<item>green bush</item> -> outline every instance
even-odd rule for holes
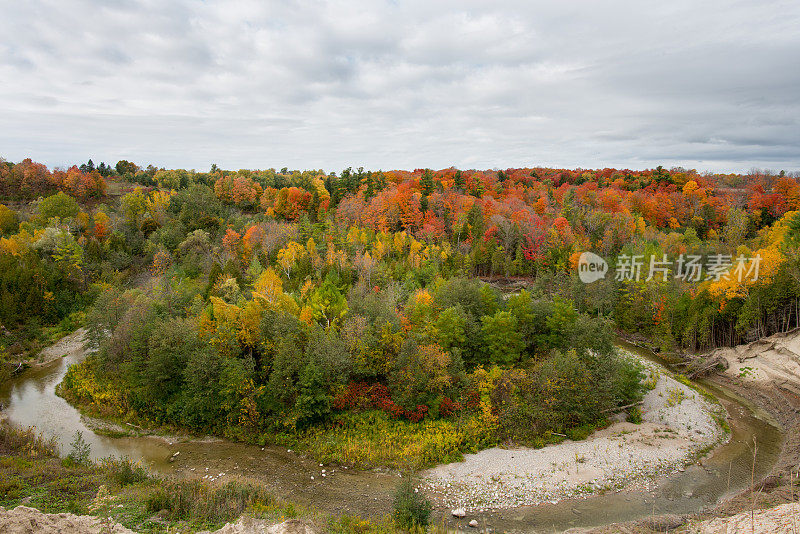
[[[395,494],[393,516],[396,526],[404,530],[410,531],[419,529],[424,530],[429,524],[432,506],[429,500],[422,494],[418,493],[410,476],[406,476],[399,485]]]
[[[629,409],[627,413],[627,421],[636,424],[642,424],[642,414],[641,410],[638,406],[634,406]]]
[[[91,447],[84,439],[80,431],[75,431],[74,438],[71,444],[71,450],[65,460],[71,464],[82,465],[88,465],[90,462]]]
[[[121,486],[125,486],[139,483],[147,481],[149,479],[147,470],[138,463],[134,463],[128,458],[110,458],[103,461],[103,467],[110,476]]]

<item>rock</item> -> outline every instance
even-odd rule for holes
[[[453,516],[458,518],[462,518],[466,516],[466,512],[464,508],[460,508],[452,510],[452,514]]]
[[[291,519],[279,524],[271,526],[265,530],[266,534],[314,534],[314,531],[311,526],[304,522],[299,520]]]
[[[115,523],[104,525],[97,517],[85,516],[77,516],[69,513],[53,514],[46,514],[35,509],[23,506],[18,506],[15,508],[7,511],[0,507],[0,532],[12,534],[59,534],[63,533],[98,534],[102,532],[109,532],[115,534],[133,534],[133,532]]]
[[[470,527],[477,528],[478,526],[478,521],[474,519],[470,521],[469,524]]]
[[[293,519],[274,525],[270,525],[264,520],[242,517],[234,523],[228,523],[220,529],[211,533],[206,532],[205,534],[253,534],[257,533],[274,534],[316,534],[311,525],[299,520]]]

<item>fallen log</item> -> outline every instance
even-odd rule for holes
[[[618,407],[608,408],[610,409],[601,410],[600,413],[613,412],[617,412],[625,409],[643,404],[644,401],[640,401],[626,405]]]

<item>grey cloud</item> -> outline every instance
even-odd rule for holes
[[[58,166],[89,158],[111,161],[122,158],[170,166],[206,168],[212,161],[231,168],[282,166],[336,170],[355,163],[371,168],[464,167],[502,167],[538,164],[577,167],[680,165],[706,170],[746,170],[756,165],[799,169],[800,155],[800,5],[793,1],[625,2],[548,2],[467,0],[376,2],[372,0],[273,2],[242,0],[229,2],[185,0],[0,1],[0,155],[13,160],[28,156]]]

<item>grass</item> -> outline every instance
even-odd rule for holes
[[[98,463],[77,464],[58,457],[56,442],[42,439],[33,429],[18,429],[0,422],[0,506],[11,508],[21,504],[49,513],[67,512],[82,515],[93,515],[113,521],[138,532],[190,532],[216,529],[244,514],[276,523],[291,518],[300,518],[324,530],[339,533],[386,533],[395,531],[390,521],[373,522],[353,516],[334,517],[301,507],[275,497],[263,487],[232,481],[220,487],[197,480],[165,479],[153,476],[141,465],[126,459],[106,459]]]
[[[28,505],[49,513],[71,512],[76,513],[85,512],[88,504],[94,497],[103,481],[102,473],[97,469],[87,466],[73,465],[63,462],[58,457],[56,444],[52,441],[43,440],[32,429],[22,430],[3,425],[0,428],[0,506],[12,507],[24,501]]]
[[[713,404],[719,404],[718,399],[710,392],[698,384],[692,381],[683,374],[675,374],[673,378],[682,384],[692,389],[698,393],[706,400]]]
[[[334,423],[324,428],[313,428],[301,434],[284,434],[279,437],[279,443],[297,450],[309,451],[319,462],[352,465],[366,468],[385,467],[416,470],[441,463],[461,461],[464,452],[474,452],[496,444],[496,433],[490,428],[482,424],[477,416],[461,422],[448,420],[427,420],[415,423],[392,419],[380,411],[349,413],[338,416]]]

